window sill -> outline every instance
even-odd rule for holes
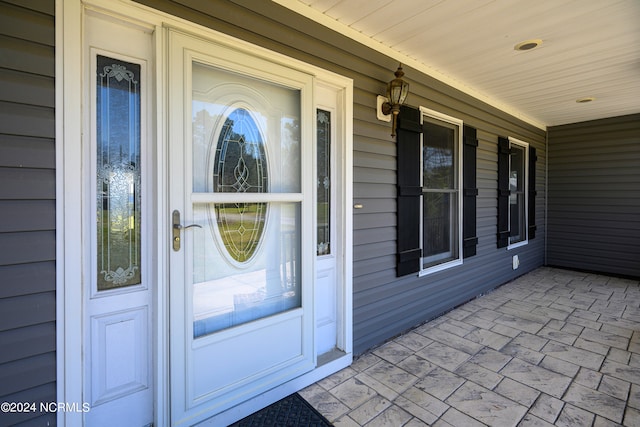
[[[422,270],[418,273],[418,277],[422,277],[434,273],[448,269],[463,264],[462,259],[458,259],[445,263]]]
[[[516,249],[516,248],[524,246],[528,244],[528,240],[523,240],[525,241],[518,242],[507,246],[507,250],[509,250]]]

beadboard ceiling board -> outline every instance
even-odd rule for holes
[[[298,0],[273,0],[278,3],[344,34],[491,104],[541,127],[558,125],[640,112],[640,0]],[[542,39],[542,45],[529,51],[514,51],[515,44],[528,39]],[[594,97],[594,102],[576,103],[577,98]]]

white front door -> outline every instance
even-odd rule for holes
[[[246,401],[315,368],[313,303],[314,263],[315,255],[313,177],[313,132],[312,76],[239,50],[220,45],[174,31],[169,31],[169,197],[172,237],[170,254],[171,410],[173,425],[190,424]]]
[[[152,347],[153,323],[152,295],[155,288],[155,268],[149,255],[153,247],[154,216],[152,206],[153,185],[151,178],[152,163],[149,153],[153,130],[153,46],[151,29],[139,27],[99,14],[85,14],[83,101],[85,113],[83,124],[83,149],[84,161],[82,189],[85,244],[84,258],[85,276],[83,295],[83,398],[84,424],[90,426],[136,425],[145,426],[153,423],[154,363]]]

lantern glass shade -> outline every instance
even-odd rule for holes
[[[389,82],[387,88],[387,95],[389,99],[389,103],[393,105],[403,104],[408,94],[409,88],[409,84],[401,79],[404,74],[400,65],[395,73],[396,78]]]
[[[408,94],[409,88],[409,84],[402,79],[404,74],[401,63],[395,73],[395,78],[387,84],[387,94],[388,102],[383,103],[381,106],[382,113],[386,115],[392,114],[392,131],[391,136],[396,136],[397,117],[400,111],[400,107],[404,102]]]

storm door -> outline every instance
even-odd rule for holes
[[[171,390],[172,422],[179,425],[197,422],[202,415],[219,413],[313,369],[315,363],[313,333],[313,261],[315,254],[313,228],[313,176],[303,171],[312,170],[312,142],[312,77],[247,53],[174,32],[169,32],[169,191],[171,230],[170,270]]]

